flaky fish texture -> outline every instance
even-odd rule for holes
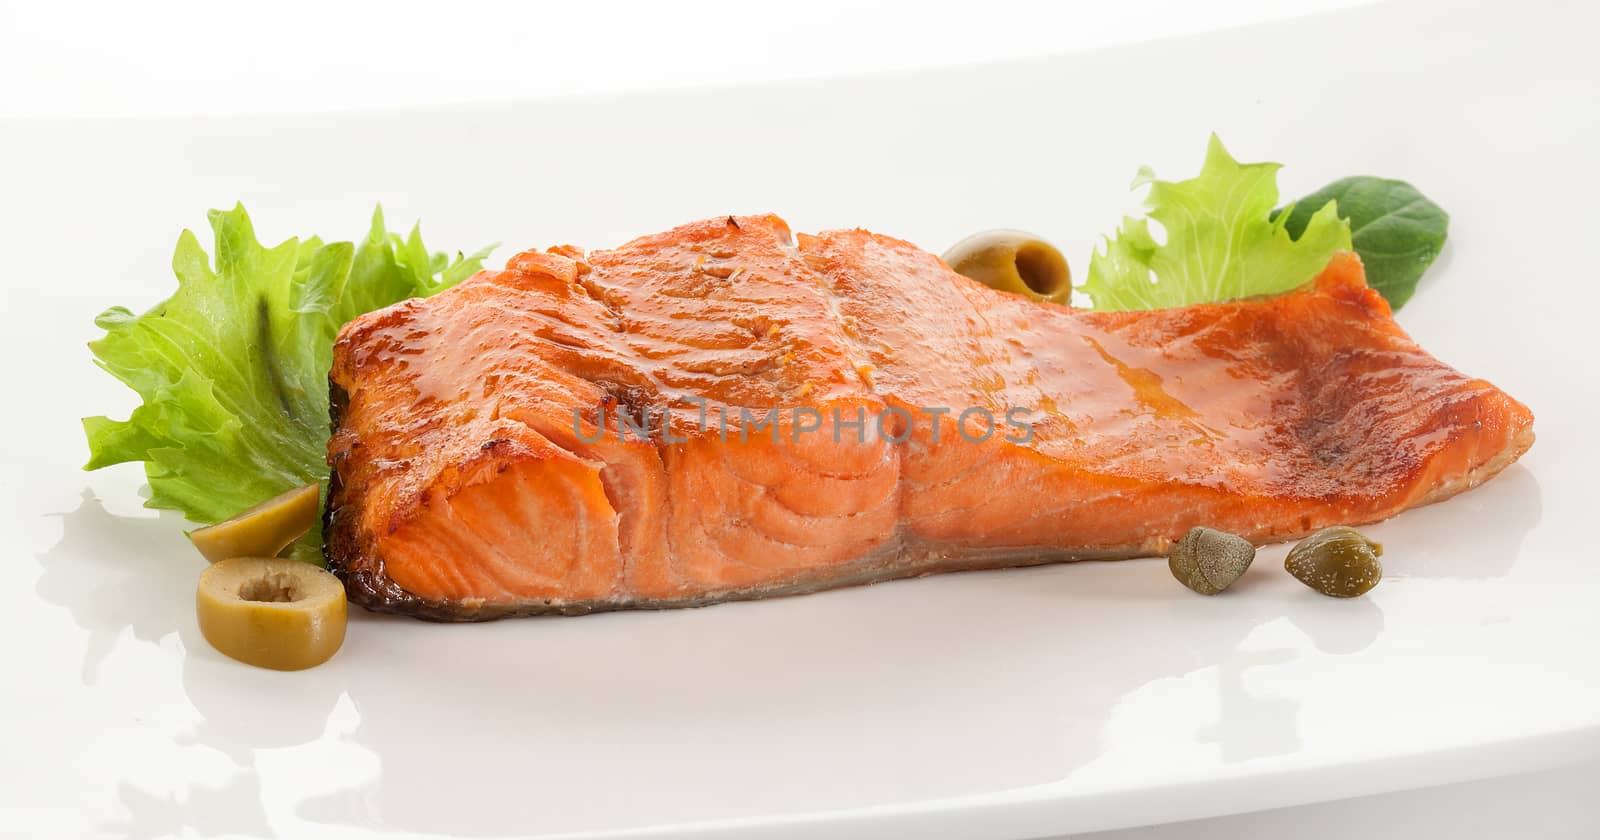
[[[1304,290],[1271,298],[1140,312],[1088,312],[997,292],[955,274],[937,258],[905,242],[855,229],[794,237],[779,217],[719,217],[639,239],[611,251],[530,250],[445,292],[360,316],[340,333],[331,374],[335,430],[328,448],[332,479],[325,520],[327,560],[355,601],[369,608],[440,620],[684,606],[788,594],[937,572],[1158,554],[1193,525],[1207,525],[1262,543],[1292,539],[1328,525],[1370,523],[1475,486],[1511,463],[1533,443],[1531,412],[1498,388],[1445,366],[1404,335],[1353,254],[1342,253]]]

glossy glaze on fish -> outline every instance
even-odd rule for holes
[[[1157,554],[1194,524],[1228,530],[1260,543],[1293,538],[1327,525],[1368,523],[1474,486],[1515,460],[1533,441],[1531,413],[1504,392],[1436,361],[1399,330],[1382,298],[1366,286],[1358,257],[1340,253],[1307,289],[1274,298],[1146,312],[1090,313],[996,292],[965,279],[911,244],[855,229],[794,238],[780,218],[715,218],[590,254],[568,247],[525,253],[446,292],[361,316],[340,333],[332,373],[335,432],[328,448],[333,477],[326,518],[327,558],[355,601],[370,608],[446,620],[691,605],[808,591],[934,572]],[[754,420],[777,408],[772,425],[740,433],[741,408]],[[998,427],[982,442],[982,409]]]

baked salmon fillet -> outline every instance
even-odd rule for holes
[[[1193,525],[1208,525],[1263,543],[1291,539],[1332,524],[1370,523],[1473,487],[1516,460],[1534,441],[1530,410],[1494,386],[1442,364],[1405,336],[1353,253],[1341,253],[1304,289],[1276,297],[1154,311],[1094,313],[997,292],[956,274],[936,257],[902,241],[856,229],[794,237],[779,217],[719,217],[588,254],[571,247],[525,252],[442,293],[367,314],[346,325],[335,346],[325,556],[354,601],[371,609],[441,620],[685,606],[797,593],[938,572],[1159,554]]]

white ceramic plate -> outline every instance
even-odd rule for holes
[[[1596,563],[1595,241],[1600,72],[1590,41],[1600,22],[1594,5],[1523,2],[1508,7],[1393,4],[1186,39],[1021,63],[811,83],[424,111],[275,118],[8,124],[0,127],[0,252],[4,306],[0,563],[0,812],[20,835],[557,835],[1026,837],[1212,815],[1491,775],[1600,754],[1600,563]],[[1212,129],[1243,159],[1282,159],[1287,196],[1355,172],[1407,177],[1453,213],[1450,245],[1400,320],[1424,346],[1462,369],[1493,380],[1534,408],[1540,441],[1523,461],[1478,491],[1370,529],[1386,546],[1387,580],[1363,600],[1322,599],[1280,572],[1282,548],[1266,550],[1234,594],[1206,600],[1178,588],[1158,559],[947,576],[792,599],[693,610],[448,626],[355,615],[346,647],[329,665],[297,675],[254,670],[219,656],[198,636],[190,600],[199,565],[175,518],[143,511],[136,467],[86,474],[78,416],[128,411],[133,397],[89,363],[92,315],[111,303],[143,308],[171,291],[168,257],[179,226],[204,227],[203,208],[245,201],[266,239],[306,233],[358,237],[374,200],[399,222],[422,215],[433,247],[610,245],[696,217],[775,210],[800,230],[862,225],[939,249],[973,229],[1027,227],[1063,243],[1081,272],[1093,239],[1138,202],[1126,186],[1139,163],[1178,177],[1195,172]]]

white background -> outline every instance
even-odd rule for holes
[[[802,4],[731,2],[594,3],[418,2],[338,3],[295,0],[260,4],[11,2],[0,5],[0,116],[136,116],[300,112],[513,99],[825,76],[998,60],[1155,39],[1363,4],[1362,0],[1276,0],[1088,2],[870,3],[857,0],[816,0]]]
[[[443,8],[414,3],[274,3],[248,7],[211,3],[134,4],[6,3],[0,9],[0,119],[85,118],[277,113],[383,108],[759,82],[999,60],[1162,38],[1357,4],[1352,0],[1091,3],[875,4],[828,1],[796,5],[739,3],[561,4],[455,3]],[[1154,828],[1093,835],[1098,840],[1279,837],[1403,837],[1445,834],[1460,838],[1588,836],[1598,822],[1590,793],[1600,781],[1600,766],[1589,765],[1530,776]]]

